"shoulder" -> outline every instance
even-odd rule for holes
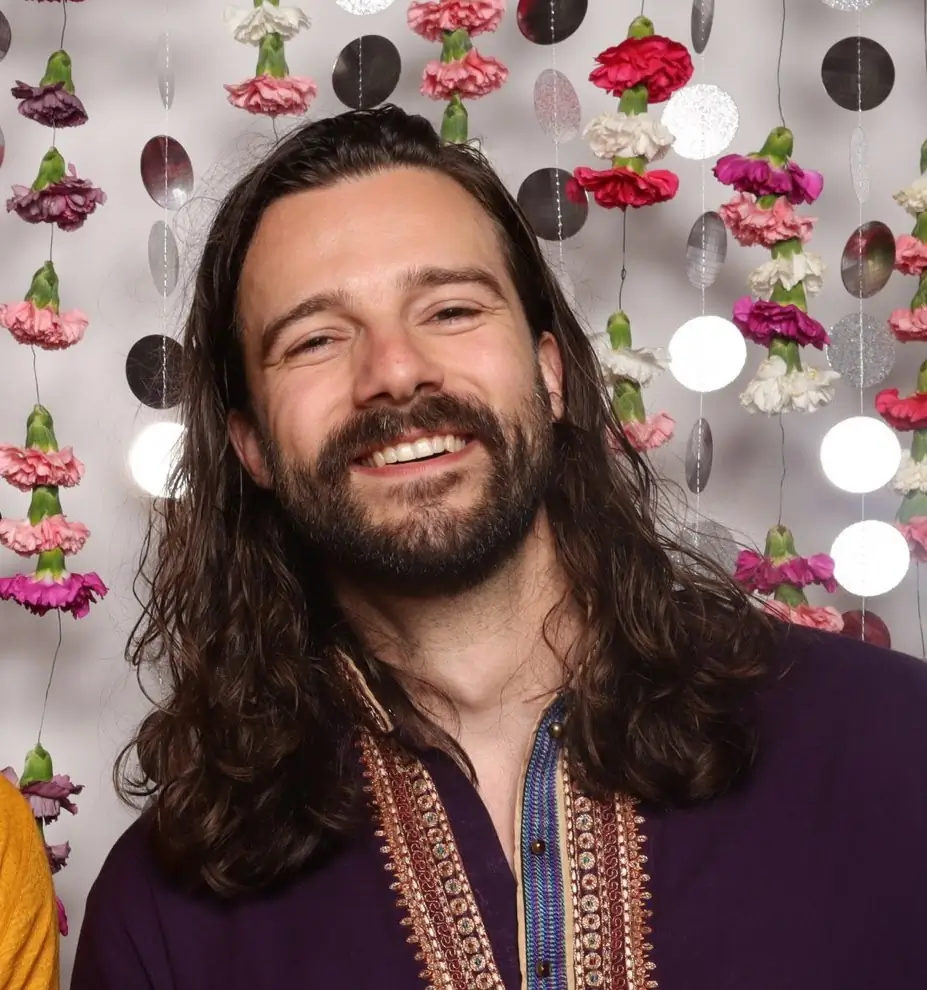
[[[0,873],[5,877],[7,873],[14,874],[26,870],[27,876],[37,874],[44,880],[50,877],[49,867],[35,818],[28,802],[19,791],[4,775],[0,773]],[[50,887],[50,878],[47,884],[42,885]]]
[[[117,902],[134,892],[136,896],[140,889],[148,889],[158,876],[150,840],[151,824],[149,816],[143,812],[119,837],[107,855],[91,890],[88,902],[99,899],[110,902]]]

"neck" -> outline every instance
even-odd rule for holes
[[[455,596],[410,599],[339,583],[339,598],[343,609],[368,649],[394,669],[415,702],[466,749],[505,741],[520,749],[540,714],[564,683],[564,661],[574,637],[576,619],[567,596],[568,587],[556,556],[553,534],[543,514],[519,551],[497,574],[476,588]],[[551,614],[546,637],[544,627]]]

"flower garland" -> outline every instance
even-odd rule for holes
[[[609,317],[606,332],[592,337],[592,343],[602,368],[607,385],[612,389],[612,407],[630,444],[639,452],[656,449],[668,442],[674,434],[675,422],[666,412],[648,416],[645,410],[641,389],[648,385],[669,366],[669,355],[665,349],[632,348],[631,323],[624,312],[618,310]]]
[[[648,165],[665,157],[674,142],[674,136],[660,123],[647,114],[649,105],[664,102],[691,79],[694,69],[690,54],[684,45],[655,33],[653,22],[644,16],[632,20],[625,41],[602,52],[596,57],[597,66],[590,75],[590,82],[619,99],[618,111],[604,113],[590,121],[583,134],[595,156],[610,161],[610,167],[602,170],[581,166],[574,169],[573,178],[580,189],[591,192],[599,206],[610,209],[640,208],[671,200],[678,192],[679,180],[675,173],[664,169],[648,170]]]
[[[415,33],[431,42],[442,41],[441,57],[429,61],[424,68],[420,91],[425,96],[437,101],[449,101],[442,118],[441,137],[445,143],[466,143],[468,138],[468,114],[462,100],[483,97],[501,88],[508,78],[508,69],[496,58],[482,55],[473,47],[472,38],[480,34],[494,32],[498,27],[505,9],[504,0],[432,0],[410,3],[406,22]]]
[[[751,550],[742,550],[738,553],[734,576],[750,593],[764,596],[763,607],[768,614],[783,621],[833,632],[842,632],[844,625],[841,613],[831,606],[814,606],[809,603],[804,589],[817,584],[832,594],[838,589],[834,576],[834,560],[827,554],[816,554],[806,558],[797,553],[792,532],[786,527],[778,525],[769,529],[763,555]]]
[[[51,845],[46,840],[44,826],[56,822],[62,809],[71,814],[77,814],[77,806],[69,799],[83,790],[83,785],[74,784],[68,775],[54,774],[52,758],[39,742],[26,756],[23,775],[18,778],[12,767],[6,767],[0,773],[18,788],[30,806],[42,838],[51,872],[55,874],[66,866],[71,851],[69,842]],[[66,912],[60,899],[56,897],[59,933],[63,935],[68,935],[68,924]]]
[[[737,190],[733,198],[719,209],[723,221],[737,241],[744,246],[761,245],[771,251],[771,260],[756,268],[749,276],[751,294],[735,301],[732,320],[746,338],[768,349],[756,376],[740,396],[741,406],[754,413],[812,412],[833,400],[838,372],[803,367],[799,349],[808,345],[821,350],[830,340],[821,323],[808,315],[808,297],[820,291],[825,265],[819,256],[802,250],[817,219],[797,214],[794,207],[815,202],[823,190],[822,174],[801,168],[791,160],[794,136],[787,127],[775,127],[759,152],[747,155],[729,154],[719,159],[712,172],[721,183]]]
[[[285,56],[285,42],[295,37],[302,29],[311,26],[308,16],[299,8],[280,6],[280,0],[255,0],[251,10],[229,7],[225,10],[225,22],[237,42],[259,48],[255,76],[236,84],[225,84],[229,103],[250,113],[264,115],[274,118],[280,115],[298,115],[305,112],[317,94],[317,84],[309,77],[291,75]]]
[[[920,161],[921,176],[908,187],[894,194],[894,200],[915,218],[915,225],[911,234],[900,235],[896,240],[895,269],[903,274],[919,277],[918,288],[909,307],[894,310],[888,319],[889,327],[900,342],[927,341],[927,141],[921,146]]]
[[[54,230],[77,231],[106,201],[106,194],[87,179],[79,177],[73,164],[68,164],[56,145],[57,130],[86,124],[89,116],[75,89],[71,57],[63,47],[51,54],[37,86],[17,80],[11,91],[22,117],[52,129],[52,145],[42,158],[35,181],[30,186],[14,185],[6,207],[27,223],[51,225],[47,260],[36,270],[23,300],[0,304],[0,323],[17,343],[48,351],[64,350],[83,340],[89,318],[78,309],[61,310],[59,278],[53,260]],[[77,619],[87,614],[91,604],[109,591],[96,573],[69,573],[64,559],[82,550],[90,534],[87,526],[64,516],[59,489],[78,485],[85,469],[69,447],[59,448],[50,411],[38,402],[27,419],[25,444],[21,447],[0,442],[0,477],[18,490],[32,493],[25,519],[0,518],[0,545],[21,557],[38,557],[33,571],[0,578],[0,600],[11,601],[37,615],[68,612]],[[10,768],[4,771],[28,799],[41,828],[56,819],[61,809],[77,812],[69,797],[82,789],[65,776],[53,774],[51,756],[38,744],[27,756],[24,774],[19,780]],[[70,850],[69,844],[45,845],[52,873],[65,866]],[[67,935],[67,917],[59,899],[58,914],[60,934]]]

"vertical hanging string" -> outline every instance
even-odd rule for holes
[[[58,608],[56,611],[58,630],[57,642],[53,656],[51,667],[46,687],[37,738],[37,744],[41,746],[41,738],[47,711],[50,693],[58,658],[62,644],[63,634],[61,616],[61,612]]]
[[[621,264],[618,295],[618,308],[620,311],[623,307],[623,293],[628,273],[626,264],[627,256],[627,210],[622,210],[622,232],[621,255]]]
[[[784,50],[786,27],[786,0],[782,0],[781,7],[781,20],[777,67],[776,80],[777,78],[777,102],[781,125],[786,127],[783,109],[782,94],[782,80],[781,73]]]
[[[701,269],[699,281],[700,293],[700,315],[704,318],[706,314],[707,243],[706,204],[707,161],[703,156],[700,160],[700,220],[701,250],[700,259]],[[704,438],[704,392],[699,391],[698,434],[696,440],[696,467],[695,478],[696,500],[695,517],[696,539],[698,539],[701,515],[702,465],[702,454]],[[700,76],[704,81],[706,60],[704,47],[699,57]]]
[[[861,276],[858,285],[859,290],[857,303],[859,360],[859,408],[861,417],[865,412],[864,384],[865,380],[865,352],[863,340],[863,289]],[[856,8],[856,41],[857,127],[862,133],[863,123],[862,94],[862,50],[861,7]],[[865,642],[866,628],[867,599],[862,595],[860,599],[861,627],[861,637]],[[863,227],[863,205],[862,198],[857,192],[858,208],[858,232]],[[860,496],[860,518],[863,522],[866,517],[866,496],[863,492]],[[863,262],[862,251],[863,247],[861,238],[857,235],[857,246],[859,253],[858,261],[861,274]],[[863,568],[867,567],[864,559]]]
[[[161,296],[161,355],[160,366],[162,403],[166,406],[168,385],[167,376],[167,302],[169,279],[169,259],[167,194],[169,178],[168,141],[163,142],[163,188],[165,192],[162,209],[162,273]],[[164,55],[165,63],[162,69],[164,74],[166,90],[164,96],[164,135],[170,135],[170,109],[174,95],[170,90],[171,82],[170,0],[164,0],[164,34],[165,38]]]
[[[787,14],[786,0],[782,0],[781,6],[780,33],[776,73],[777,103],[781,126],[786,127],[783,107],[782,88],[782,67],[786,32]],[[780,431],[780,452],[781,468],[779,488],[778,511],[777,525],[781,526],[784,508],[784,499],[787,474],[786,443],[785,425],[782,411],[778,415]]]
[[[550,0],[549,5],[550,53],[551,74],[553,85],[553,122],[555,179],[554,186],[557,221],[557,243],[559,267],[558,273],[561,280],[565,274],[563,236],[563,210],[562,197],[564,192],[560,169],[560,145],[561,137],[559,119],[559,78],[557,70],[556,48],[557,42],[556,5],[558,0]]]
[[[358,95],[357,97],[358,109],[364,109],[363,78],[363,37],[361,34],[358,38]]]

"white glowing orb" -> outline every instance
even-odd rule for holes
[[[820,450],[821,465],[826,476],[836,487],[851,493],[862,494],[872,492],[886,485],[895,475],[901,461],[901,446],[897,436],[883,421],[867,416],[855,416],[840,422],[830,429],[823,439]]]
[[[695,84],[684,87],[672,95],[667,103],[662,116],[662,123],[676,137],[672,149],[682,157],[691,160],[702,160],[717,157],[729,147],[735,137],[739,124],[739,113],[736,105],[730,95],[715,85]]]
[[[184,430],[180,423],[163,421],[152,424],[141,431],[134,440],[129,451],[128,464],[130,472],[136,484],[149,495],[162,498],[168,496],[168,479],[176,458],[180,453]]]
[[[696,317],[688,321],[676,330],[669,342],[670,366],[671,373],[681,385],[693,391],[703,393],[719,390],[734,381],[743,369],[747,353],[746,343],[741,333],[733,323],[719,316],[707,315]]]
[[[898,586],[904,578],[910,565],[910,552],[906,539],[895,526],[880,520],[865,520],[846,527],[835,539],[830,552],[835,567],[834,574],[837,581],[847,592],[862,597],[874,597],[888,593]]]

